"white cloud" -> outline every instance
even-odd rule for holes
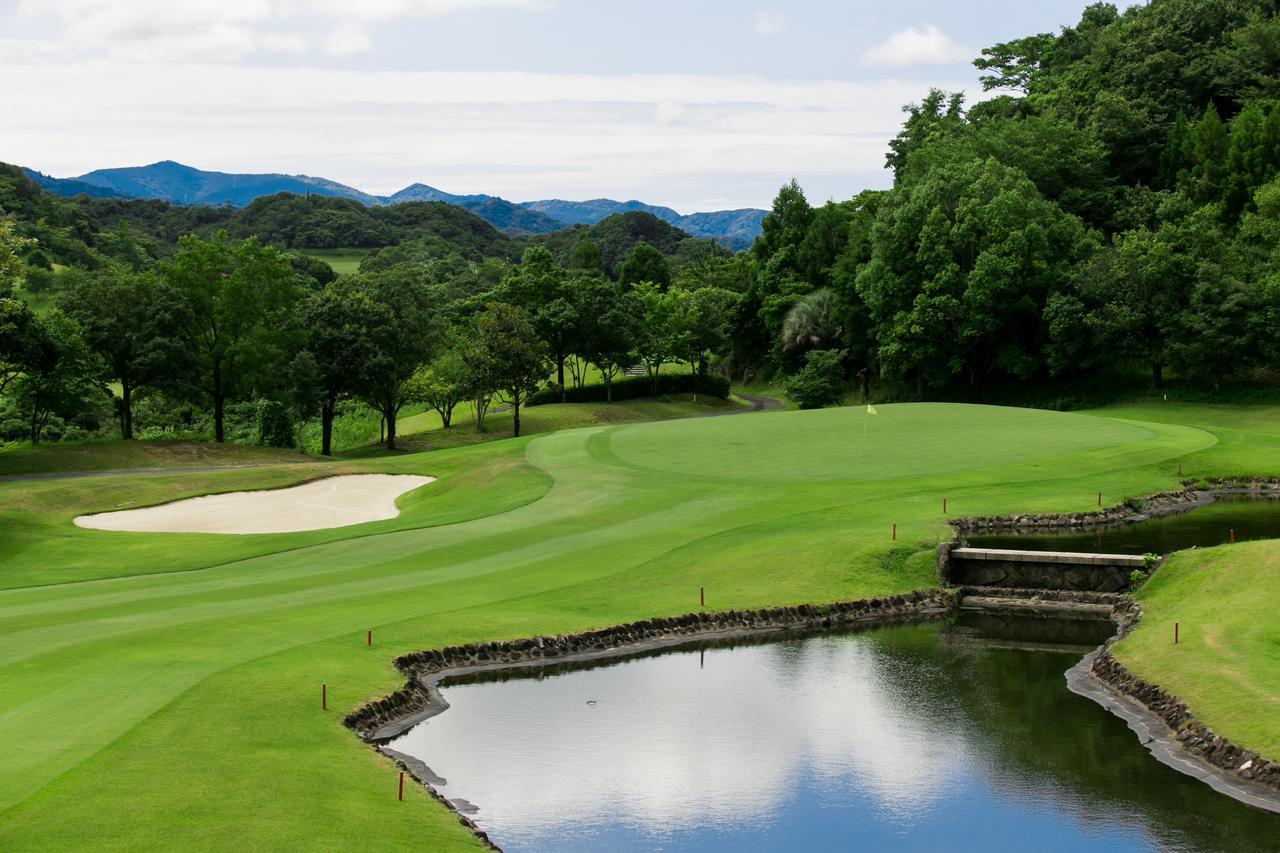
[[[393,191],[416,179],[458,191],[489,192],[515,198],[622,196],[667,203],[684,210],[763,205],[788,177],[858,175],[848,194],[881,180],[885,145],[901,125],[900,105],[920,98],[918,81],[785,80],[729,75],[616,75],[509,72],[438,72],[329,68],[220,66],[216,75],[200,63],[73,59],[40,66],[40,86],[31,86],[32,65],[0,52],[0,90],[7,92],[12,120],[0,124],[0,147],[5,159],[66,178],[100,167],[174,159],[212,170],[319,174],[373,192]],[[972,82],[945,78],[936,84],[954,92],[974,87]]]
[[[781,33],[785,27],[787,17],[785,13],[765,10],[759,10],[754,13],[753,22],[754,31],[761,35],[775,35]]]
[[[909,27],[893,34],[885,41],[866,51],[862,57],[862,65],[899,68],[917,65],[965,62],[972,58],[972,52],[956,43],[936,26],[931,25]]]
[[[17,15],[30,21],[53,21],[62,27],[55,40],[63,53],[97,53],[138,59],[189,58],[232,62],[253,54],[302,54],[307,44],[300,31],[334,22],[340,24],[322,38],[324,50],[334,56],[350,56],[372,48],[372,39],[363,28],[341,32],[351,26],[345,22],[386,23],[405,17],[426,17],[485,9],[537,11],[555,8],[555,0],[290,0],[35,0],[18,0]]]
[[[323,47],[327,54],[337,57],[348,57],[366,53],[372,49],[373,43],[368,34],[348,22],[337,26],[324,38]]]

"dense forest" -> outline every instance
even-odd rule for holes
[[[396,413],[411,403],[436,406],[446,423],[461,400],[473,402],[478,423],[492,398],[518,407],[550,379],[552,398],[585,383],[590,364],[609,388],[627,365],[644,364],[656,383],[664,364],[685,362],[695,384],[723,376],[777,380],[805,407],[838,402],[851,392],[901,399],[988,398],[1013,387],[1048,405],[1071,405],[1052,389],[1104,386],[1123,374],[1159,390],[1171,384],[1213,392],[1228,380],[1267,383],[1280,361],[1280,24],[1276,3],[1257,0],[1155,0],[1122,12],[1107,3],[1089,6],[1076,26],[991,46],[976,61],[987,95],[974,103],[936,89],[904,109],[904,123],[885,154],[893,187],[813,207],[794,180],[781,188],[751,249],[735,254],[640,211],[527,239],[507,237],[465,210],[432,201],[370,208],[346,199],[282,195],[259,199],[240,210],[47,195],[15,168],[0,174],[0,441],[123,433],[228,435],[227,421],[252,425],[250,439],[289,444],[307,419],[324,423],[325,449],[335,411],[356,404],[381,412],[393,445]],[[369,249],[356,275],[339,276],[305,249]]]

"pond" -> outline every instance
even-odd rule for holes
[[[1213,502],[1186,512],[1087,531],[1074,530],[1057,532],[1031,531],[966,536],[965,540],[972,547],[998,549],[1068,551],[1122,554],[1167,553],[1192,547],[1209,547],[1227,543],[1233,529],[1237,540],[1280,538],[1280,497],[1234,494],[1220,494]]]
[[[1029,850],[1280,850],[1280,816],[1243,805],[1156,761],[1121,720],[1067,688],[1063,673],[1113,631],[1110,622],[964,614],[942,621],[853,632],[725,642],[586,665],[562,665],[466,679],[441,686],[452,707],[390,743],[390,748],[422,760],[440,779],[436,786],[507,851],[868,849]]]

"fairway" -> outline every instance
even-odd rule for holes
[[[935,585],[932,545],[948,533],[941,497],[959,514],[1089,509],[1100,490],[1115,500],[1176,486],[1175,459],[1191,466],[1218,441],[1208,418],[1200,428],[1143,422],[1141,411],[1125,411],[1125,420],[1024,410],[908,405],[881,407],[868,423],[863,409],[755,413],[731,417],[588,428],[427,453],[343,463],[343,471],[429,475],[438,481],[401,499],[398,518],[336,530],[249,537],[80,530],[73,516],[111,508],[125,491],[142,505],[203,493],[288,485],[318,476],[317,465],[0,485],[0,548],[15,556],[0,576],[0,738],[7,771],[0,776],[0,848],[84,845],[126,849],[179,847],[175,818],[206,848],[236,847],[250,837],[263,847],[469,847],[473,842],[445,811],[416,789],[396,803],[390,763],[366,749],[340,724],[342,713],[399,684],[389,660],[405,651],[466,642],[556,633],[696,609],[698,586],[705,586],[708,608],[745,608],[885,595]],[[329,712],[319,710],[320,683],[327,684]],[[848,442],[854,449],[822,464]],[[856,446],[867,423],[865,455]]]

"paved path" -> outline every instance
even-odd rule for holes
[[[139,476],[175,473],[201,473],[264,467],[301,463],[297,462],[272,462],[239,465],[142,468],[91,471],[51,472],[10,475],[0,475],[0,484],[12,482],[70,479],[107,476]],[[760,396],[738,395],[740,399],[747,401],[751,404],[749,408],[734,409],[687,416],[696,418],[734,415],[758,411],[783,409],[782,404],[776,399]]]

